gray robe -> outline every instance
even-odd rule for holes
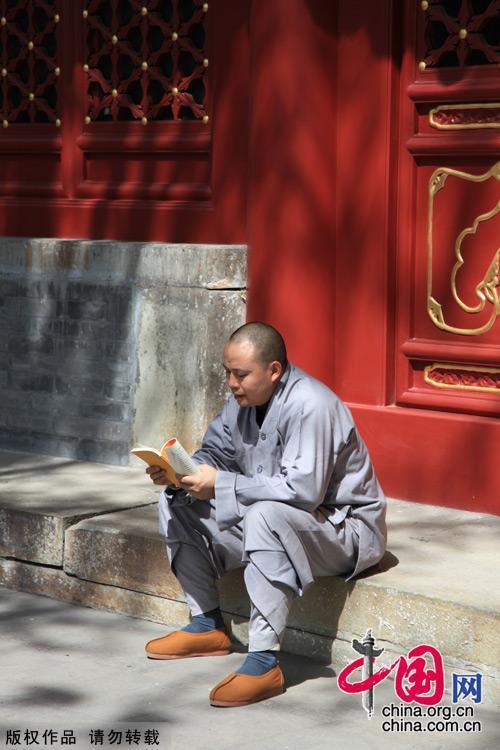
[[[385,498],[374,473],[366,447],[355,426],[349,409],[329,388],[294,365],[289,363],[274,393],[261,427],[257,425],[254,407],[240,407],[234,397],[230,396],[221,412],[209,426],[200,449],[192,456],[196,462],[209,464],[217,469],[215,492],[215,520],[219,531],[230,530],[242,521],[250,508],[263,501],[295,507],[311,514],[322,524],[326,521],[337,527],[347,518],[352,519],[359,539],[357,558],[352,560],[352,567],[348,580],[379,561],[384,553],[386,543]],[[279,513],[274,513],[272,522],[297,576],[300,595],[312,583],[313,577],[307,555],[294,534],[290,534],[289,525],[279,528]],[[191,503],[193,499],[183,492],[171,493],[166,491],[162,527],[168,527],[169,508]]]

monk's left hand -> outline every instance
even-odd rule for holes
[[[215,491],[216,469],[206,464],[199,464],[197,475],[177,476],[181,487],[198,500],[209,500],[215,498]]]

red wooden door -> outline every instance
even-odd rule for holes
[[[498,457],[500,448],[499,257],[500,51],[499,47],[500,3],[496,0],[391,1],[341,0],[336,4],[303,0],[276,3],[253,2],[254,60],[252,79],[260,84],[253,93],[250,212],[250,317],[266,317],[285,330],[293,358],[331,385],[350,405],[370,449],[384,487],[393,496],[475,510],[500,511]],[[273,121],[267,117],[272,103],[278,104]]]
[[[429,500],[471,509],[500,511],[500,484],[497,465],[500,451],[500,306],[499,302],[500,230],[500,1],[457,0],[453,2],[425,2],[407,4],[405,53],[402,61],[401,140],[397,226],[396,368],[395,403],[403,409],[419,408],[405,441],[421,458],[420,468],[412,461],[415,486]]]

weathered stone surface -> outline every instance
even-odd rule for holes
[[[104,609],[175,625],[187,624],[189,620],[189,610],[185,603],[116,587],[81,580],[67,574],[60,569],[42,567],[15,560],[0,559],[0,583],[10,588],[44,595],[69,602],[99,609]]]
[[[149,505],[157,500],[157,491],[145,476],[143,469],[123,468],[85,463],[67,459],[0,451],[0,554],[39,563],[62,566],[65,529],[82,518],[116,510]]]
[[[169,626],[180,627],[189,622],[189,611],[186,604],[179,601],[79,579],[66,574],[63,570],[40,567],[13,560],[0,559],[0,583],[9,588],[36,593],[40,593],[64,601],[141,617],[164,623]],[[337,671],[352,661],[354,654],[351,645],[351,638],[360,636],[357,632],[326,636],[288,625],[282,643],[282,650],[312,658],[330,665]],[[487,664],[458,659],[444,655],[446,673],[466,671],[472,673],[479,671],[483,674],[483,702],[500,705],[500,670]],[[248,645],[248,620],[223,610],[224,618],[231,631],[236,642]],[[378,643],[385,647],[383,664],[391,663],[406,650],[399,646],[377,638]],[[425,640],[421,637],[418,642]]]
[[[317,636],[315,642],[322,644],[324,638],[349,643],[353,637],[361,638],[370,626],[379,642],[398,656],[420,643],[425,642],[438,646],[449,664],[478,665],[495,675],[500,668],[500,653],[496,645],[500,619],[500,604],[495,561],[498,557],[497,543],[500,520],[496,517],[404,502],[388,501],[389,550],[399,563],[383,572],[348,583],[339,578],[321,578],[300,598],[294,602],[289,619],[289,627],[296,633],[304,631]],[[248,616],[248,605],[240,570],[228,574],[220,584],[221,600],[224,609],[238,616]]]
[[[385,574],[381,574],[377,586],[367,579],[347,584],[339,578],[327,577],[318,579],[304,595],[294,601],[288,621],[290,628],[326,638],[336,638],[349,642],[353,638],[362,638],[369,626],[377,636],[377,641],[404,654],[419,643],[428,642],[438,647],[444,656],[463,662],[487,664],[500,670],[500,654],[495,646],[500,622],[500,615],[473,607],[461,602],[452,602],[405,592],[392,587],[390,579],[382,583]],[[249,611],[248,599],[240,571],[231,571],[219,584],[222,609],[241,617],[248,617]]]
[[[241,291],[246,283],[246,250],[245,246],[197,245],[44,239],[1,238],[0,249],[0,447],[128,466],[131,443],[142,442],[160,447],[168,436],[176,433],[191,451],[198,445],[207,424],[224,402],[223,372],[213,364],[220,362],[222,345],[230,332],[244,321],[245,309]]]
[[[359,638],[359,633],[339,634],[336,637],[321,635],[287,625],[281,646],[282,651],[306,656],[332,666],[337,672],[358,657],[351,644],[354,637]],[[451,691],[451,676],[452,671],[474,674],[481,671],[483,677],[483,702],[500,706],[500,670],[488,664],[458,659],[448,655],[443,655],[444,666],[447,679],[445,687],[448,695]],[[232,632],[234,639],[245,645],[248,645],[248,620],[237,616],[225,615],[225,619]],[[390,665],[400,656],[407,653],[407,649],[377,638],[377,645],[384,647],[384,652],[380,657],[379,664]],[[412,645],[432,640],[422,637]],[[394,679],[394,672],[389,677],[390,681]]]
[[[133,426],[134,442],[159,447],[170,437],[176,436],[191,453],[197,448],[209,422],[222,406],[227,395],[222,360],[222,349],[232,330],[244,322],[244,306],[239,292],[208,291],[198,288],[166,287],[162,290],[154,289],[144,294],[139,337],[138,372],[135,399],[136,414]]]
[[[480,608],[474,591],[462,577],[449,577],[453,569],[434,563],[434,578],[430,568],[423,583],[416,564],[420,556],[420,545],[409,544],[403,529],[414,526],[424,535],[424,527],[432,517],[434,526],[451,516],[482,532],[484,550],[488,549],[489,518],[483,516],[403,503],[390,502],[389,525],[392,530],[393,543],[390,548],[399,550],[400,564],[382,572],[377,572],[353,582],[334,577],[319,578],[304,596],[295,600],[289,618],[289,626],[293,629],[328,638],[338,638],[348,642],[354,637],[361,638],[370,626],[380,642],[403,653],[426,640],[439,648],[444,656],[464,662],[479,663],[500,669],[500,655],[495,645],[500,619],[500,612],[494,592]],[[156,525],[156,508],[140,508],[84,521],[67,531],[67,570],[88,579],[181,599],[182,593],[175,578],[167,572],[163,542]],[[249,617],[249,602],[243,582],[242,569],[229,572],[218,584],[223,610],[236,616]],[[476,574],[493,580],[495,573],[482,567],[473,548],[464,541],[456,554],[464,564],[474,565]],[[441,535],[435,535],[432,541],[420,542],[432,556],[438,557]],[[446,596],[436,596],[435,592],[443,583],[443,578],[447,578]]]
[[[141,243],[106,240],[65,240],[49,238],[38,239],[32,238],[2,237],[0,249],[3,269],[7,272],[29,271],[40,274],[71,273],[73,279],[77,273],[85,271],[85,278],[97,277],[103,282],[123,283],[132,280],[140,286],[149,286],[162,283],[166,277],[172,285],[238,289],[246,287],[246,245]]]
[[[113,585],[122,588],[184,601],[184,595],[180,586],[170,569],[166,555],[165,542],[158,530],[158,514],[157,505],[108,514],[81,521],[67,530],[65,540],[64,571],[81,579]]]
[[[113,463],[127,462],[132,428],[132,388],[136,375],[135,346],[139,297],[132,285],[108,285],[92,279],[73,280],[76,273],[73,268],[52,276],[32,272],[7,274],[3,267],[0,276],[0,322],[7,339],[7,356],[3,365],[6,373],[2,387],[0,446],[24,449]],[[114,387],[116,382],[129,388],[123,399]],[[115,370],[118,365],[124,366],[122,371]],[[2,244],[0,240],[0,260],[2,256]]]

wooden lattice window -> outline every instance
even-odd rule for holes
[[[208,5],[200,0],[89,0],[83,14],[85,22],[85,70],[87,74],[87,123],[95,121],[147,121],[208,119],[205,107],[205,75],[208,64],[204,51],[205,37],[205,21]]]
[[[58,42],[59,16],[56,12],[56,0],[0,0],[0,52],[1,64],[0,109],[4,128],[11,123],[51,123],[60,124],[58,112],[58,87],[60,72],[57,59],[58,55]]]
[[[421,0],[420,5],[425,14],[424,37],[425,56],[424,56],[425,67],[457,67],[500,64],[500,0]]]

